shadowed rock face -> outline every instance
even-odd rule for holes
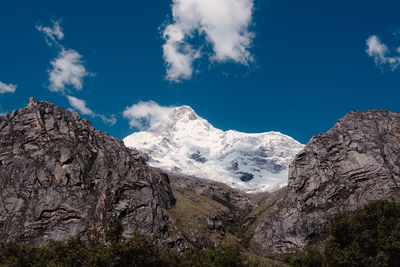
[[[35,245],[42,245],[48,240],[63,240],[79,233],[83,239],[98,238],[102,239],[108,228],[118,219],[122,221],[124,228],[124,235],[127,236],[137,230],[143,234],[160,236],[168,234],[167,224],[168,218],[164,210],[173,206],[175,202],[167,176],[147,166],[136,151],[126,148],[122,142],[102,132],[95,130],[88,120],[81,120],[77,113],[70,112],[46,102],[39,102],[32,99],[27,107],[6,116],[0,116],[0,240],[5,241],[20,241]]]
[[[373,200],[391,198],[398,201],[400,193],[400,114],[382,110],[361,112],[352,112],[340,119],[332,129],[326,133],[312,138],[303,151],[298,154],[290,167],[288,189],[287,196],[276,203],[258,226],[254,237],[256,241],[275,252],[285,252],[302,248],[311,240],[326,232],[330,215],[339,212],[350,212]]]
[[[184,251],[190,247],[203,248],[211,248],[220,245],[222,240],[228,235],[243,241],[250,236],[252,236],[252,232],[248,230],[249,219],[247,217],[258,205],[245,193],[234,189],[224,184],[209,180],[186,176],[179,174],[169,174],[171,185],[177,200],[176,206],[172,209],[168,210],[172,223],[171,232],[174,239],[172,244],[180,251]]]

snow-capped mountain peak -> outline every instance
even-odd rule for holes
[[[164,116],[147,130],[134,133],[124,139],[125,145],[139,150],[146,154],[150,165],[169,171],[177,172],[202,178],[209,179],[225,183],[235,188],[250,192],[265,191],[273,190],[287,184],[287,168],[294,157],[304,146],[292,138],[278,132],[271,132],[250,134],[231,130],[223,131],[214,127],[206,120],[197,115],[191,107],[187,106],[180,107],[170,108]]]
[[[195,129],[214,130],[215,128],[207,121],[196,114],[194,110],[190,107],[185,105],[178,107],[172,108],[166,115],[163,119],[151,126],[148,131],[153,132],[163,132],[165,133],[190,131]]]

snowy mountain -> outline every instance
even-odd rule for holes
[[[277,132],[271,132],[251,134],[231,130],[223,131],[214,127],[204,119],[200,117],[188,106],[181,106],[175,108],[171,108],[165,116],[147,130],[133,133],[123,140],[127,147],[135,148],[147,155],[149,165],[166,170],[217,181],[248,192],[272,191],[287,184],[288,166],[294,157],[304,146],[292,138]]]

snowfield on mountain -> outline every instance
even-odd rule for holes
[[[190,106],[181,106],[170,109],[166,115],[159,121],[146,130],[133,133],[123,140],[126,146],[141,151],[145,156],[149,165],[171,172],[179,173],[216,181],[224,183],[234,188],[249,192],[273,191],[287,184],[288,176],[288,167],[295,155],[304,148],[302,144],[290,137],[278,132],[252,133],[245,133],[232,130],[223,131],[214,127],[206,120],[197,115]]]

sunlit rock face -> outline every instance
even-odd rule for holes
[[[168,218],[164,210],[173,206],[175,202],[167,176],[147,166],[137,151],[126,148],[122,141],[94,129],[88,120],[80,118],[77,113],[68,111],[55,106],[48,102],[40,102],[30,99],[29,106],[0,117],[0,237],[3,242],[17,241],[35,245],[43,245],[49,240],[64,240],[72,236],[78,235],[83,239],[104,239],[105,233],[118,219],[123,223],[123,235],[127,237],[137,231],[147,235],[162,236],[166,234]]]
[[[312,138],[301,153],[297,155],[289,169],[289,180],[287,192],[268,212],[256,229],[254,239],[262,246],[276,252],[287,252],[303,248],[312,240],[327,232],[327,226],[332,215],[338,212],[350,212],[374,200],[387,199],[400,200],[400,114],[384,110],[372,110],[363,112],[351,112],[337,122],[335,126],[327,132]]]

